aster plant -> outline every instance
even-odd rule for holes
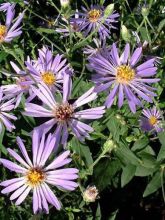
[[[157,96],[153,91],[156,89],[149,85],[155,83],[160,79],[152,77],[157,73],[157,68],[155,65],[155,58],[150,59],[142,63],[139,62],[142,56],[142,46],[136,49],[130,57],[130,45],[127,43],[121,56],[119,56],[118,50],[115,43],[114,43],[109,53],[106,57],[101,54],[98,54],[89,58],[89,63],[88,67],[97,73],[93,76],[93,80],[96,84],[95,92],[100,92],[105,90],[110,92],[106,100],[105,104],[109,109],[117,96],[118,98],[118,106],[120,109],[124,102],[125,97],[127,100],[130,108],[133,113],[137,112],[136,111],[136,106],[142,106],[141,98],[148,102],[152,103],[152,97]]]
[[[19,165],[13,162],[6,159],[0,159],[0,161],[6,168],[19,174],[21,176],[8,180],[6,180],[0,183],[4,188],[0,193],[5,194],[12,193],[9,200],[15,200],[15,205],[20,205],[26,198],[31,190],[33,193],[33,210],[34,214],[44,211],[48,214],[49,210],[48,204],[50,204],[58,210],[62,209],[61,208],[61,204],[49,186],[49,185],[56,186],[59,190],[70,191],[74,190],[78,185],[74,180],[78,178],[78,170],[74,168],[61,168],[65,165],[70,163],[71,159],[68,157],[70,153],[68,150],[64,152],[47,165],[46,163],[51,154],[54,147],[55,140],[50,133],[46,140],[44,134],[41,139],[38,130],[34,130],[32,140],[32,162],[27,153],[25,146],[20,137],[17,137],[17,142],[20,150],[22,154],[22,157],[13,150],[9,148],[7,149],[9,154],[18,162],[22,165]]]
[[[11,3],[3,3],[1,4],[0,5],[0,11],[4,11],[5,12],[8,8],[9,7],[11,6]]]
[[[142,111],[142,115],[140,121],[140,125],[143,131],[147,132],[151,131],[154,132],[158,132],[158,133],[163,131],[164,129],[163,127],[162,112],[161,112],[157,109],[155,108],[157,107],[154,107],[149,109],[145,109]]]
[[[22,32],[20,24],[22,21],[24,13],[19,14],[19,15],[15,22],[13,22],[15,14],[15,6],[16,5],[12,4],[4,9],[6,9],[6,20],[5,25],[1,24],[0,25],[0,43],[6,42],[7,43],[11,42],[13,39],[21,35]],[[4,7],[6,6],[8,5],[4,5]]]
[[[1,88],[3,92],[5,95],[5,99],[8,99],[15,98],[15,108],[17,108],[21,101],[22,96],[27,94],[31,94],[30,95],[27,101],[29,100],[29,101],[33,99],[34,97],[30,88],[31,85],[34,84],[34,80],[24,71],[19,68],[14,62],[10,62],[11,65],[15,71],[17,76],[13,76],[8,74],[6,75],[12,77],[15,82],[16,83],[6,85],[2,85]],[[6,74],[5,71],[4,74]]]
[[[14,108],[15,104],[14,106],[14,100],[15,102],[14,98],[9,100],[6,100],[5,96],[4,96],[1,87],[0,90],[0,134],[2,130],[2,125],[4,125],[7,130],[11,132],[15,127],[10,121],[11,120],[15,120],[18,118],[11,113],[11,112]]]
[[[44,85],[39,85],[38,89],[33,86],[33,91],[43,103],[45,105],[41,106],[36,104],[30,103],[26,103],[25,110],[24,114],[29,116],[36,117],[40,117],[52,118],[37,128],[44,133],[48,132],[52,127],[56,127],[54,134],[56,138],[56,147],[60,141],[63,145],[66,145],[68,137],[68,128],[70,128],[74,135],[81,141],[83,141],[85,137],[89,137],[88,133],[93,131],[92,127],[81,121],[82,120],[89,120],[98,119],[102,117],[105,111],[104,106],[92,108],[90,108],[83,110],[76,110],[86,104],[96,99],[98,94],[94,92],[94,87],[93,87],[81,96],[71,104],[69,101],[69,99],[72,87],[72,84],[70,76],[67,73],[64,78],[63,91],[63,97],[61,102],[56,101],[52,93],[48,87]]]
[[[83,33],[85,37],[89,35],[91,33],[97,31],[100,39],[105,40],[106,38],[110,38],[110,29],[115,29],[114,23],[116,23],[119,16],[119,14],[114,12],[114,11],[107,15],[104,6],[96,5],[91,5],[89,10],[88,8],[82,7],[82,11],[76,13],[77,17],[71,19],[72,22],[76,22],[79,26],[79,31],[83,32]]]
[[[45,46],[41,49],[37,51],[39,51],[39,55],[38,60],[31,60],[29,59],[25,62],[26,64],[27,69],[31,75],[34,79],[36,83],[43,83],[47,85],[50,89],[54,91],[62,88],[61,85],[63,82],[64,73],[71,74],[72,74],[72,70],[68,63],[67,65],[67,60],[65,59],[63,59],[63,55],[61,55],[57,54],[54,58],[53,54],[54,53],[50,50]]]

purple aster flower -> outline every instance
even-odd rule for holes
[[[10,42],[15,38],[20,35],[21,35],[22,31],[21,32],[21,27],[19,26],[23,18],[24,13],[21,13],[18,17],[14,23],[13,22],[14,17],[15,13],[14,5],[12,5],[7,8],[6,21],[5,25],[0,24],[0,43],[5,42],[9,43]]]
[[[36,117],[47,117],[51,119],[38,127],[43,133],[48,132],[53,126],[57,126],[54,134],[56,138],[56,147],[60,141],[64,145],[66,145],[68,137],[68,128],[70,128],[74,135],[82,142],[86,136],[87,137],[90,135],[88,133],[93,131],[92,127],[80,121],[83,119],[88,120],[97,119],[102,117],[105,111],[104,106],[92,108],[89,108],[85,110],[76,110],[80,107],[88,103],[97,98],[97,93],[94,92],[94,87],[88,91],[71,104],[69,101],[69,97],[71,92],[72,85],[71,87],[71,81],[70,77],[67,73],[64,78],[63,93],[63,97],[61,102],[57,102],[54,97],[52,93],[47,86],[43,85],[39,85],[39,89],[33,87],[33,91],[38,97],[46,105],[42,106],[28,102],[25,106],[25,112],[24,114],[29,116]]]
[[[0,159],[0,161],[4,167],[21,175],[22,176],[1,182],[0,185],[5,188],[0,193],[5,194],[12,193],[9,200],[16,200],[15,203],[16,205],[20,205],[26,198],[31,190],[33,191],[33,211],[35,214],[44,210],[48,215],[49,211],[48,203],[54,206],[57,210],[61,210],[61,204],[49,186],[50,185],[56,186],[58,189],[63,190],[72,191],[79,185],[73,181],[78,178],[78,170],[74,168],[61,168],[65,165],[70,163],[71,159],[68,157],[70,153],[69,151],[66,151],[56,158],[49,164],[46,163],[51,154],[54,147],[55,140],[50,133],[46,140],[44,135],[40,139],[38,132],[34,129],[32,141],[32,146],[33,160],[31,161],[29,157],[23,142],[22,142],[21,138],[17,137],[17,142],[20,150],[22,154],[22,157],[13,150],[9,148],[7,149],[10,155],[17,161],[22,165],[19,165],[11,161],[4,159]]]
[[[8,99],[15,98],[15,103],[16,101],[15,108],[17,108],[21,101],[22,95],[25,94],[30,94],[29,98],[25,101],[31,101],[34,97],[34,95],[32,91],[30,86],[33,84],[34,84],[34,82],[30,76],[28,76],[26,72],[21,70],[15,63],[11,62],[10,62],[13,68],[14,69],[18,76],[11,77],[15,80],[15,83],[7,85],[5,85],[1,86],[1,88],[4,94],[5,94],[5,98]],[[5,72],[4,74],[6,74]]]
[[[79,15],[79,18],[72,18],[71,21],[73,22],[75,21],[80,27],[80,31],[83,31],[84,35],[86,36],[90,34],[92,32],[98,29],[98,33],[101,39],[109,38],[110,36],[110,29],[113,28],[115,29],[116,28],[112,25],[118,21],[115,19],[119,17],[119,14],[114,12],[107,17],[105,15],[105,9],[103,6],[97,5],[91,5],[90,9],[85,9],[87,8],[82,7],[82,12],[75,13]]]
[[[3,3],[1,4],[0,5],[0,11],[5,11],[3,12],[7,11],[8,8],[13,5],[15,6],[15,4],[7,3]]]
[[[108,54],[110,47],[106,47],[106,41],[104,40],[102,40],[94,38],[93,41],[96,47],[95,48],[91,46],[86,46],[88,47],[84,48],[83,53],[89,56],[92,56],[98,54],[96,53],[101,53],[103,56],[105,53],[105,57],[107,52]]]
[[[115,44],[113,43],[111,51],[107,57],[98,54],[89,58],[89,68],[94,70],[98,73],[93,77],[93,80],[96,84],[95,92],[100,92],[106,90],[110,90],[110,93],[107,98],[105,104],[108,108],[112,105],[114,101],[116,96],[118,96],[118,105],[119,109],[123,104],[125,96],[130,108],[133,113],[135,113],[137,105],[141,106],[142,104],[139,97],[143,99],[148,102],[152,102],[152,97],[157,95],[152,91],[156,88],[152,88],[149,84],[155,83],[160,80],[152,77],[156,74],[157,69],[154,65],[155,59],[150,59],[144,63],[138,64],[139,61],[142,55],[142,47],[137,48],[130,57],[130,45],[126,44],[125,48],[121,56],[119,57],[118,51]]]
[[[10,101],[4,101],[5,97],[3,95],[1,87],[0,89],[0,134],[2,130],[2,123],[6,128],[7,130],[11,132],[15,127],[10,121],[11,120],[15,120],[18,118],[14,116],[14,115],[9,112],[14,109],[14,103],[13,105],[14,99],[8,100]]]
[[[143,116],[141,117],[140,121],[140,125],[142,129],[143,130],[147,132],[149,131],[153,131],[160,132],[164,130],[162,124],[162,118],[161,113],[160,111],[156,109],[156,107],[151,108],[153,109],[146,109],[142,111]],[[144,116],[146,117],[143,117]]]
[[[60,23],[60,27],[58,28],[56,28],[56,32],[64,34],[60,37],[66,37],[70,35],[70,31],[72,33],[77,33],[81,31],[79,30],[80,28],[77,22],[75,21],[71,22],[73,21],[68,22],[68,20],[64,18],[61,19],[64,21],[64,25],[63,23]],[[77,18],[79,17],[75,15],[75,18]]]
[[[61,89],[61,83],[63,83],[64,72],[65,73],[70,74],[72,74],[72,70],[69,65],[69,64],[65,63],[68,61],[65,59],[63,59],[63,55],[61,55],[57,54],[54,58],[52,51],[50,51],[47,47],[43,47],[40,51],[39,49],[39,57],[37,61],[33,61],[27,60],[29,61],[25,62],[28,70],[33,77],[37,83],[45,83],[50,89],[54,91],[57,89]]]

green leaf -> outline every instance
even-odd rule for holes
[[[152,178],[148,185],[147,186],[144,192],[143,197],[145,197],[153,193],[158,189],[161,187],[161,176],[160,172],[157,172]]]
[[[114,114],[110,119],[107,124],[107,126],[112,135],[114,139],[114,140],[118,142],[119,140],[120,134],[119,129],[120,131],[120,123],[114,116]]]
[[[106,0],[100,0],[100,5],[103,5],[105,1]]]
[[[144,137],[136,141],[131,149],[134,151],[143,149],[144,148],[148,145],[149,141],[147,137]]]
[[[101,220],[101,212],[100,205],[99,202],[97,208],[96,213],[95,220]]]
[[[88,168],[89,168],[92,163],[93,165],[93,161],[91,153],[89,147],[81,143],[76,139],[78,138],[73,137],[69,144],[71,149],[77,154],[79,155],[82,160],[84,160],[85,163]]]
[[[160,161],[165,160],[165,146],[162,145],[160,149],[159,153],[157,157],[157,161]]]
[[[108,219],[109,220],[115,220],[116,218],[116,216],[118,212],[118,210],[114,211],[116,212],[111,213],[111,214]]]
[[[157,165],[156,160],[154,156],[148,153],[144,152],[141,152],[137,155],[141,158],[141,162],[142,166],[146,167],[147,168],[152,168],[152,169]]]
[[[121,177],[121,186],[123,187],[128,183],[129,183],[134,176],[136,171],[136,166],[132,165],[133,164],[128,164],[127,166],[123,168],[123,171]]]
[[[165,25],[165,19],[164,19],[159,23],[158,27],[157,32],[160,32],[162,30]]]
[[[165,147],[165,130],[164,132],[158,133],[158,137],[161,144]]]
[[[108,186],[111,182],[113,178],[116,174],[121,168],[121,164],[120,161],[116,160],[112,161],[109,159],[102,159],[94,168],[94,179],[95,185],[100,189],[98,190],[102,190]]]
[[[54,34],[55,32],[55,30],[54,29],[42,28],[37,28],[37,31],[41,33]]]
[[[138,157],[125,145],[121,143],[120,142],[120,146],[116,148],[116,151],[115,149],[114,154],[116,154],[116,155],[124,164],[128,164],[139,165],[140,161]]]
[[[140,32],[142,37],[142,41],[146,41],[145,40],[149,42],[151,42],[151,40],[150,36],[148,36],[146,28],[142,27],[141,26]]]
[[[141,165],[137,166],[136,169],[135,176],[143,177],[151,175],[155,172],[155,169],[151,168],[147,168]]]
[[[2,51],[0,53],[0,62],[1,62],[7,58],[8,54],[6,52]]]

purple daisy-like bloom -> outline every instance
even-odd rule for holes
[[[0,90],[0,134],[2,130],[2,123],[6,128],[7,130],[11,132],[15,127],[10,121],[11,120],[15,120],[18,118],[14,116],[14,115],[9,112],[14,109],[14,99],[12,99],[8,101],[5,100],[5,96],[3,96],[3,93],[1,87]]]
[[[24,13],[22,13],[18,16],[17,20],[13,23],[13,21],[15,13],[15,8],[14,10],[15,5],[12,5],[7,8],[6,19],[6,21],[5,25],[0,24],[0,43],[5,42],[9,43],[10,42],[15,38],[20,35],[21,35],[22,31],[21,30],[21,26],[19,26],[23,18]]]
[[[34,95],[32,91],[30,86],[35,82],[28,76],[26,72],[21,70],[15,63],[11,62],[10,63],[11,65],[17,74],[19,76],[13,77],[12,77],[15,81],[15,83],[7,85],[2,85],[1,88],[4,94],[5,94],[5,98],[8,99],[15,98],[15,103],[16,101],[15,108],[17,108],[21,101],[22,95],[25,94],[30,94],[29,99],[28,97],[27,101],[31,101],[34,97]],[[5,72],[4,74],[6,74]]]
[[[54,134],[56,138],[56,145],[57,147],[60,141],[65,147],[68,137],[68,128],[70,128],[74,135],[82,142],[86,136],[87,137],[90,135],[88,133],[93,131],[92,127],[80,121],[83,119],[87,120],[98,119],[102,117],[105,111],[105,106],[91,108],[84,110],[78,110],[76,109],[96,99],[98,94],[94,92],[94,87],[88,91],[71,104],[69,101],[69,97],[71,92],[72,85],[71,84],[71,78],[67,73],[64,78],[63,93],[63,97],[61,102],[57,102],[54,97],[52,93],[47,86],[43,85],[39,85],[39,89],[33,87],[33,90],[36,95],[46,106],[41,106],[36,104],[30,103],[25,104],[25,112],[24,114],[29,116],[36,117],[47,117],[51,119],[40,126],[38,128],[44,133],[48,132],[53,126],[57,126],[56,127]]]
[[[21,138],[17,137],[17,142],[20,150],[22,154],[22,157],[13,150],[9,148],[7,149],[9,153],[15,160],[21,164],[21,166],[13,162],[6,159],[0,159],[0,161],[4,167],[21,175],[20,177],[15,178],[1,182],[0,185],[5,188],[0,192],[3,194],[7,194],[11,192],[10,200],[16,200],[15,203],[16,205],[20,205],[26,198],[31,190],[33,191],[33,211],[35,214],[44,210],[48,215],[49,211],[48,203],[54,206],[57,210],[61,210],[61,204],[49,186],[50,185],[56,186],[58,189],[63,190],[72,191],[79,185],[73,181],[78,178],[78,170],[74,168],[60,168],[65,165],[70,163],[71,159],[68,157],[70,153],[69,151],[66,151],[53,160],[50,164],[46,165],[47,161],[51,154],[54,148],[55,140],[50,133],[47,138],[43,135],[41,139],[39,133],[34,129],[32,140],[32,154],[33,152],[32,162],[29,157],[23,142],[22,142]]]
[[[80,28],[77,22],[75,21],[71,22],[73,21],[68,22],[68,20],[64,18],[62,18],[62,21],[64,21],[64,23],[60,23],[59,26],[61,27],[56,28],[56,32],[61,33],[62,33],[62,36],[60,37],[66,37],[70,35],[70,31],[72,33],[77,33],[81,30],[79,30]],[[78,15],[75,15],[75,18],[78,18]]]
[[[7,11],[7,9],[11,6],[15,4],[7,3],[3,3],[1,4],[0,5],[0,11],[5,11],[3,12]]]
[[[157,95],[152,91],[156,88],[152,88],[149,84],[155,83],[160,80],[152,77],[156,74],[157,68],[154,64],[155,59],[150,59],[143,63],[138,65],[138,63],[142,55],[142,47],[137,48],[130,57],[130,45],[126,44],[125,48],[121,56],[119,57],[118,51],[115,44],[113,43],[111,51],[107,57],[100,54],[98,54],[89,58],[89,68],[97,72],[98,73],[94,75],[93,80],[96,84],[95,92],[100,92],[106,90],[110,90],[110,93],[107,98],[105,104],[108,108],[112,105],[116,96],[118,96],[118,105],[119,109],[123,104],[125,96],[130,108],[133,113],[136,113],[136,105],[143,106],[139,98],[139,97],[143,99],[148,102],[152,102],[152,97]]]
[[[106,41],[104,40],[102,40],[94,38],[93,41],[96,47],[95,48],[91,46],[86,46],[88,47],[84,48],[83,53],[89,56],[92,56],[98,54],[96,53],[101,53],[103,56],[105,53],[105,57],[107,52],[108,53],[110,49],[110,47],[106,47]]]
[[[65,59],[63,59],[63,55],[61,55],[57,54],[54,58],[52,51],[48,49],[48,48],[44,46],[41,50],[37,50],[39,51],[39,57],[37,61],[33,61],[29,60],[26,62],[25,61],[28,70],[30,73],[34,78],[37,83],[45,83],[50,89],[54,91],[57,89],[61,89],[61,85],[63,82],[64,73],[71,74],[72,74],[72,70],[67,62],[67,60]]]
[[[143,115],[140,120],[140,125],[142,129],[142,130],[147,132],[149,131],[153,131],[160,132],[164,130],[162,124],[162,120],[161,113],[160,111],[155,108],[157,107],[154,107],[150,109],[144,109],[142,112]],[[143,117],[144,116],[146,117]]]
[[[77,12],[76,15],[77,13],[79,17],[77,18],[72,18],[71,20],[72,22],[76,22],[80,27],[80,31],[84,31],[83,32],[85,36],[89,35],[90,33],[98,29],[98,33],[101,39],[109,38],[110,36],[110,29],[113,28],[115,29],[116,28],[112,25],[118,21],[115,19],[119,17],[119,14],[114,12],[109,15],[110,16],[105,16],[105,9],[103,6],[97,5],[92,5],[91,4],[90,9],[85,9],[87,8],[82,7],[82,12]]]

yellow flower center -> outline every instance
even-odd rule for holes
[[[55,83],[56,79],[54,74],[53,73],[48,71],[49,72],[46,72],[42,73],[41,77],[42,77],[43,82],[49,86],[51,86]]]
[[[127,84],[128,83],[132,80],[133,80],[135,76],[135,72],[130,66],[126,65],[120,65],[122,66],[117,67],[117,73],[116,78],[119,83]]]
[[[2,25],[0,25],[0,42],[2,42],[5,36],[6,32],[6,26]]]
[[[88,17],[90,22],[97,22],[98,20],[101,16],[101,11],[96,9],[93,9],[88,12]]]
[[[149,119],[150,126],[151,124],[152,126],[156,124],[157,122],[157,118],[155,116],[151,116]]]
[[[45,178],[45,174],[44,173],[41,169],[37,168],[34,168],[30,170],[27,175],[28,184],[34,187],[35,186],[42,183],[43,182]]]
[[[74,113],[74,109],[73,109],[72,105],[71,105],[67,103],[68,104],[62,104],[57,107],[54,111],[54,115],[57,120],[60,121],[65,121],[72,117],[73,113]]]

